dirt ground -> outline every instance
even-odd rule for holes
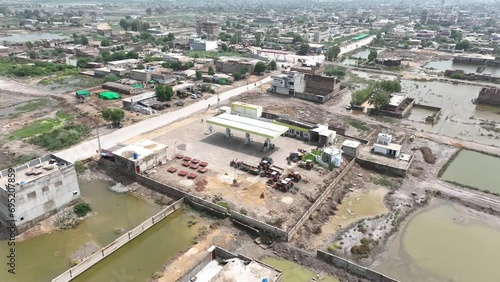
[[[409,62],[412,67],[419,67],[423,64],[434,61],[443,60],[449,60],[454,56],[450,53],[443,52],[431,50],[408,50],[396,49],[392,51],[390,50],[386,50],[379,55],[379,58],[383,59],[396,58],[403,58],[404,63]]]
[[[221,128],[215,128],[216,132],[206,135],[207,129],[207,124],[198,119],[190,123],[182,122],[183,126],[167,132],[161,136],[155,135],[153,140],[169,146],[168,153],[172,159],[175,154],[181,154],[209,163],[207,172],[203,174],[182,166],[182,161],[174,158],[165,165],[153,169],[147,172],[153,178],[217,203],[223,202],[228,203],[231,209],[285,228],[293,226],[303,213],[312,203],[325,187],[322,187],[326,170],[322,169],[309,171],[296,167],[295,163],[288,164],[286,158],[290,152],[294,152],[299,148],[310,151],[317,147],[300,140],[287,137],[278,138],[275,142],[276,148],[266,153],[261,152],[263,140],[257,138],[250,144],[244,145],[244,133],[234,132],[234,136],[226,140]],[[283,169],[286,173],[298,171],[308,183],[301,182],[294,184],[299,190],[295,193],[286,193],[271,188],[266,185],[267,178],[257,176],[235,169],[229,165],[231,160],[237,160],[256,166],[264,156],[270,156],[274,161],[276,166]],[[191,180],[166,172],[170,167],[198,174],[198,179]],[[202,180],[207,182],[201,190],[197,186]],[[232,184],[234,179],[238,180],[236,185]]]

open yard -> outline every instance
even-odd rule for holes
[[[294,152],[299,148],[311,151],[317,146],[305,143],[301,140],[285,137],[281,137],[275,140],[276,149],[266,152],[262,152],[263,140],[256,138],[248,145],[244,145],[244,133],[235,131],[231,138],[225,139],[222,128],[214,128],[215,132],[208,134],[208,124],[198,120],[152,139],[155,141],[169,146],[168,153],[173,160],[162,166],[154,168],[155,173],[150,173],[151,177],[159,181],[189,192],[223,206],[266,222],[281,228],[291,228],[319,195],[330,180],[330,171],[323,169],[306,170],[298,167],[295,163],[288,164],[286,158],[290,152]],[[286,193],[266,185],[267,178],[253,175],[234,168],[229,165],[232,160],[242,161],[251,165],[257,166],[261,159],[266,156],[271,157],[274,161],[275,166],[285,174],[298,171],[307,182],[301,181],[295,184],[296,190]],[[172,158],[176,154],[181,154],[208,163],[208,172],[200,173],[188,167],[184,167],[181,159]],[[192,180],[179,176],[178,172],[182,170],[191,173],[197,173],[197,178]],[[173,166],[178,171],[170,174],[167,170]]]

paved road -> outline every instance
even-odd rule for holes
[[[177,110],[153,117],[148,119],[114,131],[105,135],[101,136],[101,148],[108,148],[113,146],[120,142],[123,142],[138,135],[146,133],[172,123],[180,119],[185,118],[199,111],[207,108],[209,104],[212,105],[217,105],[217,94],[205,100],[203,100]],[[95,138],[86,141],[68,149],[56,153],[56,155],[71,162],[91,157],[96,154],[98,147],[98,140]],[[247,91],[258,87],[271,81],[271,77],[266,77],[254,84],[242,86],[219,94],[220,101],[222,102],[231,98],[239,95]]]

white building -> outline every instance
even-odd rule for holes
[[[272,85],[269,90],[272,92],[281,94],[285,95],[289,95],[293,96],[297,92],[302,94],[305,90],[306,85],[305,78],[305,74],[294,71],[290,71],[289,73],[272,76]]]
[[[402,39],[406,37],[411,38],[415,38],[416,34],[416,33],[413,28],[410,27],[398,26],[394,28],[389,32],[388,32],[386,36],[389,38],[393,39],[398,40]]]
[[[233,102],[231,105],[231,114],[250,118],[254,118],[256,119],[261,117],[262,115],[263,108],[262,106],[254,105],[242,102]]]
[[[189,40],[190,49],[196,51],[208,51],[217,50],[218,46],[217,41],[213,41],[205,40],[200,38],[191,37]]]
[[[373,152],[396,158],[400,156],[402,146],[398,144],[391,143],[392,139],[392,135],[381,133],[379,133],[376,142],[373,147]]]
[[[333,147],[327,147],[325,148],[324,148],[321,154],[321,156],[317,156],[316,161],[324,166],[330,166],[332,163],[334,167],[340,167],[342,163],[342,152],[340,149]]]
[[[357,156],[358,148],[359,147],[361,143],[359,141],[349,140],[345,140],[342,144],[341,149],[345,155],[352,156],[350,157],[355,157]]]
[[[168,53],[163,55],[163,59],[168,62],[179,62],[183,63],[189,61],[190,59],[190,58],[179,53]]]
[[[140,173],[161,164],[167,160],[167,146],[147,139],[143,139],[135,143],[118,149],[112,152],[112,153],[116,166],[121,168],[123,172],[131,174]]]
[[[79,201],[81,197],[76,172],[73,164],[66,161],[51,154],[28,162],[15,168],[15,174],[6,169],[0,172],[0,222],[5,226],[10,226],[10,223],[14,223],[20,233],[30,228],[39,222],[53,215],[64,208]],[[11,197],[13,190],[15,194],[15,212],[11,214],[8,204]],[[10,182],[11,178],[16,182]]]

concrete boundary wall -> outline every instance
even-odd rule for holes
[[[299,220],[292,229],[288,232],[287,241],[291,241],[293,237],[298,231],[310,216],[323,202],[331,193],[343,177],[347,174],[350,169],[354,164],[357,158],[353,158],[350,162],[343,170],[323,192],[313,204]]]
[[[372,282],[400,282],[394,279],[372,270],[366,267],[361,266],[345,259],[332,254],[327,253],[317,249],[317,258],[340,269],[344,270],[348,272],[361,278],[369,279]]]
[[[183,197],[171,205],[149,218],[133,229],[118,238],[106,246],[102,248],[83,260],[82,262],[64,272],[60,275],[52,280],[52,282],[66,282],[71,280],[108,256],[118,249],[126,244],[175,211],[182,207],[184,201]]]
[[[287,239],[287,232],[284,230],[250,217],[244,215],[234,211],[227,210],[226,208],[188,193],[162,183],[142,175],[136,175],[136,181],[143,185],[168,196],[176,199],[183,198],[188,202],[194,204],[195,206],[219,213],[220,215],[232,218],[244,224],[248,225],[257,229],[265,231],[283,239]]]

